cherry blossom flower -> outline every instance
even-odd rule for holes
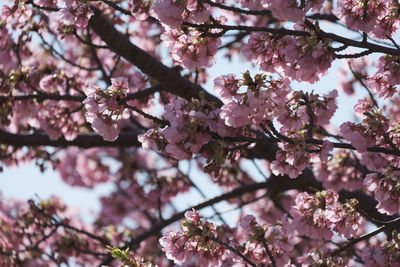
[[[100,87],[89,86],[84,90],[87,97],[84,102],[86,110],[85,116],[87,121],[91,124],[93,129],[103,137],[106,141],[114,141],[118,137],[119,129],[127,115],[127,113],[124,108],[119,102],[126,96],[126,92],[128,89],[126,80],[121,78],[117,79],[112,79],[112,85],[105,91],[101,91]]]
[[[61,16],[65,24],[68,24],[73,25],[78,29],[84,29],[87,27],[90,17],[94,14],[86,4],[82,2],[74,0],[63,0],[64,4],[65,7],[61,10]]]

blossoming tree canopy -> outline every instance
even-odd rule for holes
[[[101,199],[101,209],[90,224],[83,219],[57,195],[45,200],[21,200],[0,198],[0,266],[7,266],[376,266],[400,266],[400,52],[398,28],[400,24],[400,4],[398,0],[287,0],[186,0],[117,0],[82,1],[78,0],[7,0],[2,3],[0,23],[0,148],[1,168],[18,167],[27,162],[36,163],[43,172],[52,167],[69,186],[92,188],[106,182],[113,184],[113,189]],[[331,121],[344,108],[338,97],[355,99],[354,114]],[[175,204],[197,192],[205,198],[194,205],[183,208]],[[339,86],[319,86],[320,78],[335,71]],[[251,70],[224,68],[228,61],[239,61],[251,66]],[[203,186],[205,180],[214,184],[219,193],[211,197]],[[225,72],[215,78],[209,68],[219,64]],[[206,217],[204,207],[213,213]],[[338,63],[343,67],[333,69],[332,65]],[[215,205],[223,202],[228,209]]]

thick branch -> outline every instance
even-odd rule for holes
[[[15,146],[55,146],[59,147],[68,146],[76,146],[84,148],[104,146],[109,147],[111,146],[116,147],[142,146],[136,138],[142,132],[121,132],[116,141],[112,142],[104,141],[102,137],[98,135],[85,134],[77,136],[73,141],[68,141],[63,138],[56,140],[51,140],[45,133],[21,134],[12,134],[0,129],[0,143]],[[282,192],[292,189],[303,191],[313,192],[313,190],[323,190],[321,183],[316,180],[313,172],[309,169],[305,169],[301,175],[295,179],[291,179],[286,176],[276,176],[272,175],[268,181],[268,192],[272,199]],[[368,217],[378,221],[388,221],[396,217],[393,216],[387,216],[380,213],[376,210],[377,201],[373,198],[360,191],[350,192],[343,190],[340,193],[340,197],[343,202],[346,199],[355,198],[359,201],[359,205],[362,210]],[[277,148],[276,143],[273,142],[269,143],[265,142],[259,144],[253,149],[248,151],[247,158],[262,158],[270,161],[274,161]]]
[[[97,147],[128,147],[133,146],[138,147],[142,144],[137,140],[137,136],[142,132],[120,132],[119,137],[113,142],[104,141],[100,135],[88,134],[84,134],[78,135],[73,141],[69,141],[62,137],[56,140],[51,140],[48,135],[40,132],[29,134],[15,134],[0,130],[0,144],[12,145],[17,147],[26,146],[53,146],[57,147],[76,146],[84,148]]]
[[[89,25],[96,33],[108,46],[112,51],[121,56],[137,67],[144,73],[161,83],[166,89],[169,92],[189,100],[194,97],[196,98],[200,98],[200,92],[203,92],[208,100],[213,101],[221,105],[223,104],[218,98],[206,92],[200,85],[196,84],[181,76],[178,70],[174,68],[169,68],[145,51],[130,42],[127,37],[115,29],[113,25],[101,14],[99,10],[94,9],[94,14],[89,21]]]

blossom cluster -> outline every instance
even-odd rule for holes
[[[158,18],[164,27],[175,29],[179,29],[184,21],[191,22],[201,23],[208,19],[210,12],[207,8],[203,7],[194,0],[185,1],[171,0],[155,0],[151,7],[154,14],[156,18]]]
[[[313,238],[329,240],[333,235],[333,231],[347,238],[350,238],[358,235],[358,232],[364,222],[356,210],[357,209],[358,201],[354,199],[348,200],[345,204],[341,204],[338,200],[339,196],[335,191],[331,190],[326,191],[320,191],[313,195],[303,192],[297,195],[295,201],[295,205],[291,207],[290,213],[293,217],[293,226],[299,233]]]
[[[389,132],[391,129],[391,124],[389,119],[383,114],[382,110],[375,107],[369,101],[363,100],[359,100],[354,108],[356,113],[364,117],[361,123],[345,122],[340,127],[341,132],[344,138],[347,140],[361,153],[366,152],[368,147],[371,147],[377,144],[386,144],[391,137],[389,136]]]
[[[379,247],[373,245],[368,247],[365,247],[362,251],[362,256],[361,254],[362,259],[365,263],[365,266],[370,267],[376,266],[383,262],[390,266],[396,266],[400,264],[400,237],[397,231],[392,231],[392,239],[389,241],[383,242],[383,244]]]
[[[169,126],[159,131],[151,129],[144,134],[138,137],[144,148],[155,148],[163,150],[177,159],[190,159],[193,154],[199,153],[201,148],[211,140],[211,132],[224,136],[230,136],[229,129],[219,117],[220,111],[208,105],[207,103],[196,100],[189,102],[183,99],[176,99],[164,107],[165,111],[163,118],[169,122]]]
[[[73,25],[78,29],[84,29],[87,27],[90,17],[94,14],[89,5],[86,3],[82,1],[72,0],[63,0],[64,4],[64,6],[61,10],[61,15],[62,19],[66,25]]]
[[[363,182],[369,192],[370,191],[374,196],[374,197],[378,202],[377,208],[379,212],[384,213],[391,215],[395,214],[400,212],[400,176],[398,171],[387,170],[386,172],[380,173],[376,173],[368,174]]]
[[[343,150],[339,150],[334,153],[329,161],[323,162],[321,161],[313,165],[316,175],[316,179],[323,183],[324,188],[330,188],[336,191],[343,189],[351,191],[357,190],[362,188],[363,182],[363,174],[361,171],[354,167],[354,162],[355,160],[350,152]],[[366,152],[363,156],[362,163],[371,168],[372,164],[364,164],[370,162],[365,159],[369,156]],[[377,162],[380,158],[375,158],[370,160],[373,162]]]
[[[0,66],[5,73],[6,73],[16,65],[17,61],[15,55],[12,51],[13,43],[11,36],[11,35],[8,30],[0,25],[0,33],[2,37],[0,41]],[[1,82],[2,78],[0,78]]]
[[[298,81],[304,81],[312,83],[319,81],[320,77],[326,74],[334,58],[334,54],[330,47],[330,43],[325,41],[321,41],[316,33],[312,31],[310,37],[303,37],[285,36],[281,38],[276,38],[273,34],[257,32],[251,34],[247,44],[242,47],[241,53],[247,60],[256,64],[260,70],[271,74],[278,73],[282,76]],[[303,30],[305,27],[301,25],[296,25],[295,30]]]
[[[256,125],[270,121],[282,111],[281,107],[285,105],[286,98],[289,93],[288,84],[288,80],[280,79],[279,80],[269,79],[264,75],[255,75],[253,79],[247,71],[240,80],[234,75],[224,75],[214,80],[214,90],[222,99],[224,104],[221,108],[221,112],[220,117],[224,120],[226,125],[237,128],[239,128],[249,124]],[[239,90],[241,86],[248,88],[246,91]]]
[[[292,236],[287,236],[280,225],[261,226],[255,220],[254,216],[248,215],[243,218],[240,223],[241,228],[230,228],[227,226],[221,227],[202,219],[196,210],[185,212],[185,218],[181,223],[182,231],[167,231],[159,241],[168,258],[172,260],[177,264],[183,264],[194,262],[203,266],[233,266],[236,264],[242,264],[249,263],[249,261],[260,264],[271,264],[271,259],[267,255],[269,251],[272,254],[276,262],[283,265],[291,263],[287,253],[292,250],[298,240]],[[264,246],[266,241],[269,245],[268,252]],[[243,243],[238,242],[242,239]]]
[[[329,141],[325,141],[321,147],[314,144],[305,144],[304,140],[308,138],[310,116],[312,116],[312,127],[321,127],[329,123],[337,108],[335,101],[338,94],[335,90],[324,96],[313,93],[307,94],[300,92],[291,92],[288,87],[288,80],[279,80],[269,79],[264,75],[257,75],[253,77],[247,72],[243,74],[243,79],[239,79],[233,74],[220,76],[214,80],[214,90],[221,98],[224,104],[220,109],[210,108],[206,102],[196,101],[190,103],[182,99],[176,99],[165,107],[164,118],[169,122],[169,126],[161,130],[150,129],[143,135],[139,135],[139,140],[146,149],[150,148],[164,151],[179,159],[190,159],[193,154],[199,153],[201,148],[211,140],[212,134],[217,134],[221,137],[234,136],[247,131],[245,127],[251,125],[263,125],[273,131],[272,123],[277,117],[277,121],[281,126],[279,132],[286,135],[289,140],[282,140],[278,143],[281,149],[277,152],[276,161],[272,162],[271,169],[276,174],[287,174],[294,179],[304,169],[310,165],[311,151],[318,151],[322,160],[327,161],[327,155],[334,148]],[[215,148],[213,155],[219,148]],[[248,89],[243,92],[244,86]],[[219,159],[220,164],[225,162]]]
[[[96,148],[82,151],[75,147],[74,147],[62,152],[55,164],[55,168],[59,171],[60,175],[64,182],[73,186],[78,186],[91,188],[100,183],[107,182],[110,178],[110,171],[108,165],[102,164],[101,159],[102,154],[107,154],[104,150]]]
[[[124,106],[119,102],[126,97],[128,89],[127,79],[118,78],[116,79],[112,79],[112,85],[103,92],[99,86],[90,85],[85,88],[84,91],[87,97],[84,101],[86,111],[85,115],[87,122],[91,123],[92,128],[104,138],[104,140],[113,141],[117,139],[119,133],[119,129],[123,124],[124,119],[127,119],[128,113]]]
[[[84,124],[85,120],[80,112],[72,112],[75,110],[79,109],[80,104],[68,101],[54,101],[50,100],[41,105],[38,111],[38,120],[40,125],[45,131],[49,135],[50,139],[55,140],[63,136],[64,136],[66,140],[73,140],[77,135],[79,127]],[[60,77],[61,75],[54,74],[43,77],[40,81],[39,86],[43,92],[54,93],[65,93],[66,83],[65,78]]]
[[[186,264],[194,261],[198,264],[203,263],[202,266],[223,266],[241,263],[269,264],[273,261],[278,266],[289,266],[295,257],[297,262],[308,263],[321,260],[331,261],[339,263],[344,261],[340,258],[325,257],[320,253],[316,255],[311,252],[303,256],[295,247],[300,244],[307,245],[298,237],[304,235],[310,236],[314,240],[329,240],[335,232],[346,238],[356,237],[360,231],[363,221],[357,212],[357,201],[353,199],[341,204],[338,200],[338,194],[331,190],[327,190],[311,195],[304,192],[296,196],[290,211],[291,218],[285,215],[274,224],[260,224],[253,215],[243,216],[240,220],[240,228],[230,228],[226,226],[218,226],[203,219],[196,210],[185,212],[185,218],[181,223],[182,229],[177,231],[167,231],[159,241],[168,259],[172,260],[177,264]]]
[[[264,8],[270,9],[273,14],[273,16],[283,21],[303,22],[306,14],[309,11],[315,12],[319,12],[322,8],[324,1],[320,0],[309,0],[301,2],[301,3],[295,0],[283,1],[275,0],[270,1],[264,1]]]
[[[220,38],[204,36],[204,33],[193,29],[187,31],[187,33],[183,33],[175,29],[166,29],[161,38],[164,43],[169,49],[172,58],[175,63],[184,67],[191,71],[197,70],[195,68],[210,67],[216,63],[216,55],[218,48],[222,43]]]
[[[338,6],[337,13],[341,21],[350,29],[358,31],[359,30],[370,33],[376,38],[385,39],[389,36],[392,36],[399,26],[400,20],[398,14],[399,3],[396,1],[392,1],[378,0],[374,1],[352,0],[338,0]]]
[[[400,57],[388,56],[380,57],[376,65],[378,69],[376,73],[371,77],[367,81],[367,85],[373,90],[381,97],[387,98],[393,96],[397,91],[397,87],[400,83],[399,73],[400,65],[399,61]]]
[[[0,264],[4,266],[11,266],[21,264],[27,266],[47,266],[56,260],[60,264],[68,264],[72,259],[78,264],[84,265],[88,262],[99,263],[101,262],[91,254],[84,253],[84,251],[102,251],[102,244],[90,238],[86,238],[84,233],[88,233],[92,230],[90,226],[86,225],[76,217],[76,212],[66,207],[58,197],[53,197],[46,201],[44,200],[37,203],[32,202],[28,203],[9,200],[0,203],[0,230],[2,234],[0,238],[1,242],[0,252],[2,253],[0,260]],[[69,228],[60,227],[62,225],[69,225]],[[47,256],[52,254],[52,258]]]
[[[185,31],[181,30],[182,23],[186,22],[201,23],[207,21],[210,14],[209,10],[195,1],[186,1],[186,2],[170,0],[157,0],[152,5],[152,11],[162,24],[164,29],[161,39],[169,49],[170,54],[175,64],[181,65],[191,71],[205,67],[210,67],[215,64],[217,51],[222,42],[218,36],[213,36],[219,30],[211,30],[208,34],[190,27],[187,27]],[[220,23],[226,22],[226,18],[222,17],[216,20]]]
[[[248,1],[244,0],[240,0],[236,2],[240,3],[242,7],[247,8],[251,10],[259,10],[266,9],[270,10],[275,18],[281,21],[287,21],[300,22],[304,21],[306,13],[310,11],[315,12],[319,12],[325,2],[321,0],[308,0],[301,2],[301,3],[295,0],[282,1],[276,0],[264,0],[260,1],[254,0]]]

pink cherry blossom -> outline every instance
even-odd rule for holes
[[[85,3],[81,3],[77,1],[73,0],[63,0],[64,2],[65,7],[61,10],[61,16],[64,22],[64,23],[73,25],[77,28],[79,29],[83,29],[87,27],[89,19],[93,15],[93,11],[90,10],[90,9]]]

